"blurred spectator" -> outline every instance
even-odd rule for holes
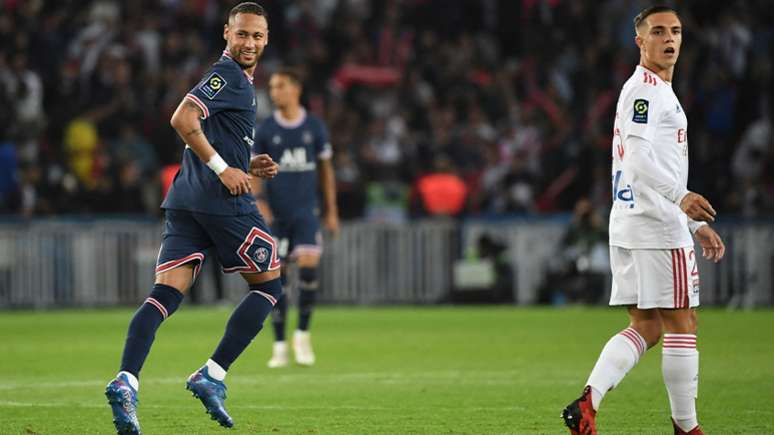
[[[477,244],[477,250],[478,258],[491,260],[494,266],[495,280],[492,287],[493,297],[493,302],[501,303],[514,302],[514,297],[513,287],[515,278],[513,269],[510,263],[511,259],[507,252],[507,244],[497,240],[489,234],[485,233],[479,237]]]
[[[576,203],[571,224],[565,233],[553,258],[549,263],[547,276],[539,298],[542,303],[552,302],[558,304],[569,302],[597,303],[601,299],[606,277],[609,273],[608,236],[606,222],[593,207],[589,199],[583,198]]]
[[[19,194],[18,169],[18,162],[16,154],[15,145],[9,141],[0,141],[0,211],[5,212],[9,212],[18,209]]]
[[[334,156],[334,164],[337,188],[337,200],[339,213],[342,219],[352,219],[361,216],[365,205],[365,194],[361,181],[362,175],[358,166],[354,160],[352,154],[345,149],[340,149]]]
[[[455,172],[450,159],[443,155],[439,155],[435,161],[433,171],[420,176],[415,183],[412,194],[412,205],[415,215],[424,216],[457,216],[462,212],[466,204],[468,189],[464,181]]]

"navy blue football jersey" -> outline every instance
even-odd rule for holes
[[[299,213],[313,211],[318,208],[318,184],[317,163],[318,159],[329,159],[332,155],[332,149],[328,137],[328,131],[321,120],[302,109],[301,119],[291,123],[282,119],[278,112],[261,123],[257,130],[254,150],[256,154],[268,153],[280,166],[278,175],[265,183],[268,201],[274,215],[281,219],[288,219]]]
[[[225,50],[223,55],[204,76],[202,80],[184,97],[198,106],[203,114],[201,123],[203,132],[211,144],[229,166],[247,172],[249,168],[251,146],[255,137],[256,115],[255,89],[251,78]],[[256,210],[253,196],[248,193],[239,196],[231,195],[219,178],[190,148],[186,145],[181,166],[161,207],[165,209],[186,210],[195,212],[219,215],[239,215],[251,213]]]

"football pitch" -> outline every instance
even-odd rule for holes
[[[236,423],[230,432],[217,426],[183,387],[186,377],[205,361],[220,337],[231,309],[183,306],[159,331],[141,377],[139,416],[145,434],[565,434],[559,415],[563,406],[578,396],[603,344],[626,324],[622,310],[605,308],[425,307],[319,307],[313,320],[313,339],[318,362],[313,368],[266,369],[272,338],[270,323],[229,371],[227,407]],[[42,311],[38,312],[0,312],[0,434],[114,434],[110,411],[103,394],[105,384],[115,375],[132,309]],[[774,312],[770,310],[732,312],[706,308],[700,312],[699,348],[701,359],[698,413],[706,434],[774,434]],[[597,423],[601,434],[671,434],[668,399],[660,375],[660,346],[650,350],[619,387],[605,398]]]

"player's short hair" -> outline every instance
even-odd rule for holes
[[[273,72],[274,75],[280,75],[288,78],[289,80],[300,88],[304,87],[303,86],[303,79],[302,74],[299,69],[292,67],[282,67]]]
[[[237,14],[244,13],[254,14],[260,16],[264,16],[268,21],[268,16],[264,8],[260,5],[254,2],[242,2],[233,7],[230,11],[228,17],[229,22],[233,20]]]
[[[660,5],[649,7],[641,11],[633,20],[634,28],[636,32],[649,16],[653,14],[658,13],[667,12],[675,14],[679,19],[680,17],[676,10],[671,7]]]

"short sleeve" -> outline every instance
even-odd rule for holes
[[[644,84],[632,90],[626,97],[622,105],[623,115],[621,119],[623,123],[623,130],[626,136],[630,135],[639,137],[653,143],[655,138],[661,114],[661,105],[657,86],[663,86],[663,84],[658,85]]]
[[[212,69],[206,73],[201,81],[192,89],[186,94],[185,98],[198,106],[203,114],[201,119],[205,119],[223,110],[234,109],[238,108],[239,96],[238,87],[240,86],[239,77],[228,64],[223,64],[219,63],[214,65]]]
[[[330,143],[328,130],[323,122],[318,120],[318,132],[317,137],[315,143],[315,149],[318,160],[328,159],[332,158],[333,153],[331,143]]]

